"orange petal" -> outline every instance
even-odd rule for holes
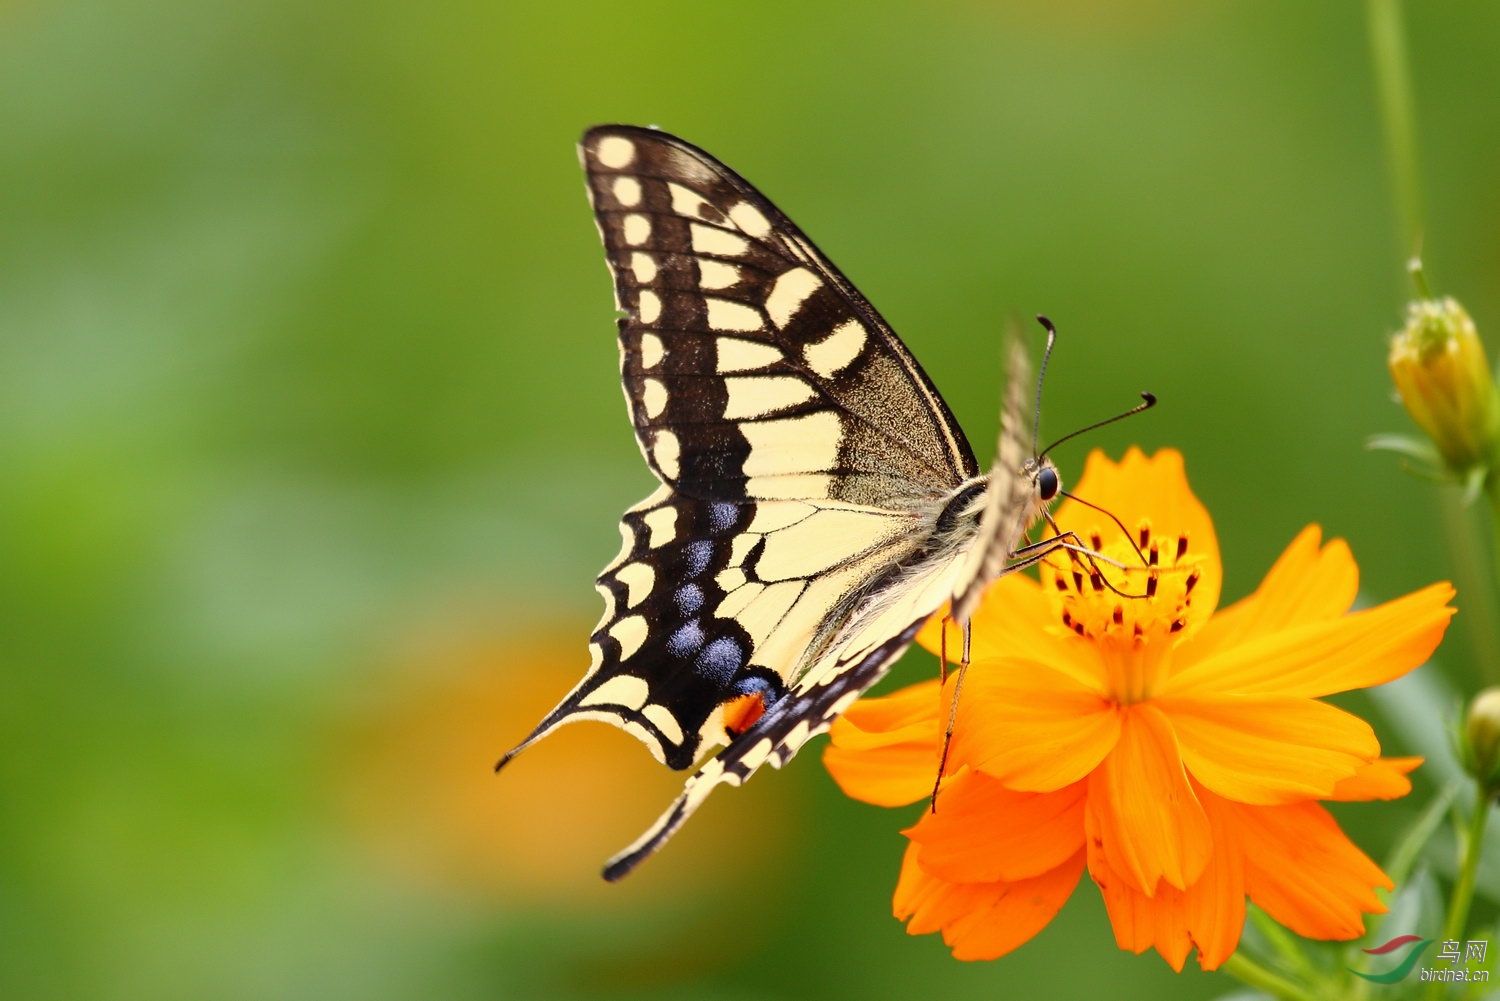
[[[1081,850],[1059,866],[1036,877],[1012,882],[972,883],[950,883],[924,872],[917,858],[917,844],[908,847],[892,907],[898,918],[910,918],[907,928],[908,934],[923,934],[940,929],[956,960],[996,959],[1030,940],[1054,917],[1073,890],[1084,867],[1084,854]]]
[[[1018,573],[998,579],[987,589],[972,619],[970,657],[971,663],[982,664],[1020,658],[1054,665],[1056,670],[1103,690],[1103,675],[1095,660],[1079,659],[1080,647],[1075,637],[1059,628],[1048,628],[1055,620],[1056,610],[1035,579]],[[917,636],[917,641],[935,655],[942,656],[944,632],[946,627],[946,656],[950,665],[958,663],[963,651],[962,629],[944,616],[946,608],[930,618]]]
[[[1133,533],[1145,522],[1155,538],[1170,537],[1173,547],[1178,534],[1187,536],[1190,552],[1200,559],[1201,578],[1195,586],[1190,615],[1205,621],[1216,607],[1223,578],[1215,530],[1208,512],[1189,488],[1181,453],[1165,448],[1149,458],[1132,446],[1117,465],[1098,450],[1091,453],[1074,493],[1112,513]],[[1096,531],[1106,543],[1120,537],[1120,528],[1105,514],[1066,500],[1055,513],[1059,524],[1086,539]]]
[[[826,768],[847,796],[877,805],[899,806],[928,797],[935,779],[938,758],[939,710],[942,703],[937,678],[884,697],[861,699],[833,724],[830,743],[825,749],[823,759]]]
[[[1188,771],[1207,788],[1229,799],[1245,803],[1276,804],[1329,796],[1339,781],[1350,777],[1379,754],[1379,743],[1367,722],[1337,707],[1310,699],[1263,695],[1157,699],[1154,704],[1171,718]]]
[[[1188,930],[1199,953],[1199,964],[1204,969],[1218,969],[1235,951],[1239,944],[1239,935],[1245,927],[1245,872],[1244,855],[1237,851],[1214,851],[1214,859],[1184,895],[1184,905],[1188,920]],[[1173,893],[1183,893],[1174,887],[1166,887]]]
[[[849,731],[844,739],[852,741],[874,741],[859,746],[877,746],[885,736],[908,740],[914,731],[924,728],[935,731],[943,701],[936,678],[902,688],[888,695],[865,697],[855,702],[835,723],[832,732],[836,740],[841,725]],[[935,741],[935,732],[928,738]]]
[[[1083,848],[1084,783],[1079,782],[1053,793],[1014,792],[986,774],[968,773],[945,781],[939,795],[936,812],[926,812],[915,826],[903,833],[922,846],[919,857],[923,870],[937,877],[956,882],[1013,881],[1037,876],[1062,864]]]
[[[843,792],[851,798],[875,805],[891,807],[907,805],[929,796],[936,778],[937,758],[930,742],[919,744],[897,744],[872,752],[852,752],[831,743],[825,748],[823,758],[825,767]]]
[[[1193,944],[1187,926],[1185,901],[1182,892],[1170,886],[1159,886],[1154,897],[1148,897],[1110,865],[1101,846],[1097,817],[1090,810],[1087,822],[1087,862],[1091,877],[1101,891],[1117,945],[1138,955],[1153,947],[1179,973]]]
[[[908,842],[903,859],[892,901],[893,916],[903,921],[909,918],[929,900],[931,896],[943,888],[943,881],[932,879],[921,869],[917,858],[920,846],[913,842]]]
[[[1162,690],[1163,695],[1251,694],[1276,694],[1314,698],[1342,691],[1381,684],[1401,676],[1424,662],[1440,641],[1454,610],[1446,605],[1455,593],[1448,583],[1440,583],[1378,606],[1334,619],[1314,622],[1260,636],[1198,656],[1197,643],[1184,643],[1177,652],[1177,668]]]
[[[1044,792],[1059,789],[1079,780],[1092,771],[1117,743],[1120,727],[1118,710],[1107,699],[1042,662],[1008,661],[1003,664],[976,664],[970,668],[960,702],[950,757],[953,768],[963,763],[998,778],[1013,789]]]
[[[1096,846],[1111,867],[1149,897],[1155,895],[1162,880],[1182,890],[1199,878],[1208,862],[1212,846],[1208,820],[1188,780],[1168,717],[1151,704],[1136,704],[1122,714],[1121,736],[1115,749],[1089,778],[1088,805],[1099,842]]]
[[[1168,885],[1160,886],[1154,897],[1148,897],[1113,870],[1090,838],[1089,869],[1102,894],[1119,947],[1138,953],[1154,947],[1179,973],[1190,950],[1197,947],[1201,967],[1211,970],[1222,964],[1237,946],[1245,918],[1245,894],[1243,857],[1212,793],[1202,791],[1203,801],[1214,831],[1214,853],[1200,878],[1185,891]]]
[[[1389,800],[1406,795],[1411,791],[1411,782],[1406,776],[1424,761],[1421,757],[1382,758],[1363,766],[1352,776],[1339,782],[1327,798],[1339,801]]]
[[[1222,799],[1209,791],[1195,786],[1213,830],[1214,854],[1202,877],[1187,891],[1185,903],[1190,934],[1198,950],[1200,967],[1209,971],[1218,968],[1236,949],[1246,918],[1244,858],[1233,816]]]
[[[1342,940],[1356,938],[1364,933],[1363,913],[1384,913],[1386,909],[1374,892],[1375,887],[1394,888],[1388,877],[1345,836],[1329,813],[1317,803],[1306,802],[1287,806],[1261,807],[1226,804],[1234,819],[1246,857],[1245,883],[1250,898],[1281,924],[1303,937]]]
[[[1194,636],[1195,655],[1201,657],[1222,646],[1230,646],[1244,640],[1299,625],[1336,618],[1348,611],[1358,594],[1358,569],[1346,543],[1341,539],[1331,540],[1327,546],[1320,546],[1321,528],[1312,524],[1298,534],[1263,579],[1256,592],[1219,613]]]

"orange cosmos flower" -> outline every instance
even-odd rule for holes
[[[1316,525],[1298,535],[1252,596],[1216,613],[1222,575],[1212,521],[1188,487],[1180,454],[1167,449],[1149,458],[1133,448],[1119,464],[1091,454],[1078,492],[1117,515],[1159,572],[1119,572],[1100,564],[1120,590],[1147,595],[1124,598],[1067,557],[1049,558],[1038,580],[1015,573],[992,586],[974,617],[972,656],[937,808],[904,832],[909,839],[893,907],[912,935],[941,930],[956,959],[995,959],[1030,939],[1056,914],[1086,869],[1103,895],[1118,945],[1138,953],[1153,947],[1178,971],[1194,947],[1204,968],[1218,967],[1236,948],[1249,898],[1284,925],[1306,938],[1347,939],[1363,934],[1363,914],[1385,911],[1373,889],[1393,884],[1343,833],[1319,801],[1388,799],[1407,794],[1418,759],[1384,759],[1370,725],[1320,698],[1397,678],[1423,662],[1439,643],[1451,614],[1452,587],[1443,582],[1377,607],[1347,614],[1357,594],[1357,567],[1342,540],[1322,544]],[[953,688],[951,677],[856,703],[834,727],[824,763],[848,795],[884,806],[927,800]],[[1091,547],[1129,567],[1141,561],[1112,520],[1071,501],[1057,515]],[[936,651],[943,627],[935,616],[920,640]],[[949,623],[948,651],[961,649],[960,632]]]

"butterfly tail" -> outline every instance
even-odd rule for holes
[[[607,861],[602,875],[606,881],[615,882],[629,874],[638,864],[658,850],[686,821],[719,783],[727,781],[737,785],[741,780],[734,772],[725,770],[716,757],[688,780],[681,794],[647,831],[628,847]]]
[[[763,763],[782,768],[810,738],[824,733],[849,704],[884,675],[893,661],[906,649],[931,613],[928,609],[893,636],[868,647],[854,642],[855,652],[835,650],[808,671],[796,688],[688,779],[680,796],[639,839],[607,862],[603,874],[606,881],[618,881],[660,848],[684,823],[719,784],[742,785]]]

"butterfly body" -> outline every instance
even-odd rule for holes
[[[682,796],[650,830],[606,867],[606,878],[618,878],[663,843],[715,786],[742,783],[767,761],[779,768],[884,674],[927,618],[951,601],[966,617],[984,583],[1005,571],[1006,560],[1057,489],[1050,461],[1032,459],[1024,399],[1030,371],[1024,350],[1013,343],[999,459],[990,475],[981,474],[963,432],[923,371],[880,315],[784,214],[747,182],[702,150],[664,132],[628,126],[600,126],[585,133],[579,151],[623,318],[618,321],[622,382],[639,445],[661,486],[621,518],[622,549],[596,581],[607,610],[591,637],[592,665],[583,679],[502,763],[564,722],[596,718],[626,728],[672,768],[688,768],[718,743],[728,745],[690,776]]]

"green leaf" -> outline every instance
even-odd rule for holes
[[[1455,721],[1460,717],[1462,698],[1436,670],[1418,670],[1396,680],[1369,690],[1369,694],[1380,708],[1383,714],[1400,734],[1405,744],[1427,759],[1424,770],[1429,777],[1443,784],[1465,782],[1466,778],[1455,754],[1449,734]]]

